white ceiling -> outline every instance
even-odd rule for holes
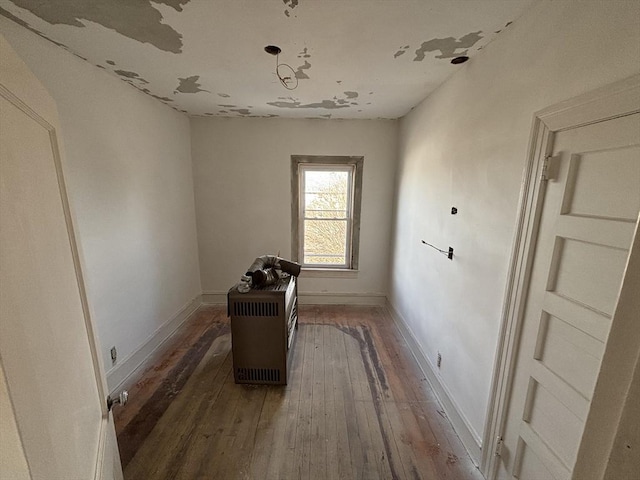
[[[468,55],[472,63],[486,45],[527,9],[536,0],[65,0],[0,0],[0,13],[188,115],[221,116],[266,116],[316,118],[398,118],[405,114],[452,74],[464,66],[449,63],[454,56]],[[263,48],[271,43],[283,49],[278,61],[291,66],[299,86],[288,91],[275,76],[276,57],[266,54]]]

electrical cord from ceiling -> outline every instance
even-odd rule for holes
[[[278,55],[276,55],[276,74],[281,83],[286,89],[290,90],[294,90],[298,85],[298,78],[296,77],[294,69],[290,65],[283,63],[279,63],[278,59]],[[285,75],[290,71],[291,75]],[[284,71],[285,73],[281,72]]]
[[[275,73],[282,85],[288,90],[294,90],[298,85],[299,80],[296,76],[295,71],[290,65],[279,62],[279,53],[281,53],[281,49],[277,46],[273,45],[267,45],[264,49],[266,52],[276,57],[276,62]]]

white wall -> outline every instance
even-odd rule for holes
[[[387,291],[388,265],[397,139],[397,121],[331,121],[323,120],[226,118],[222,119],[191,119],[192,145],[200,253],[202,286],[205,293],[222,294],[235,284],[257,256],[280,252],[282,257],[291,258],[291,155],[363,155],[364,159],[359,273],[357,278],[308,278],[303,275],[300,280],[300,293],[335,294],[371,294],[383,298]]]
[[[31,478],[22,443],[16,421],[14,409],[9,394],[8,386],[5,377],[4,368],[0,360],[0,477],[7,480],[28,480]]]
[[[638,452],[640,448],[640,359],[636,359],[634,374],[618,426],[617,432],[603,478],[607,480],[615,480],[627,478],[632,478],[640,472],[640,456]]]
[[[640,3],[633,1],[553,1],[543,0],[510,27],[402,120],[400,128],[398,174],[390,294],[392,304],[411,330],[424,354],[434,365],[438,351],[442,356],[442,367],[434,369],[440,382],[478,442],[483,433],[509,261],[512,248],[518,199],[533,115],[539,109],[631,75],[640,70]],[[453,262],[420,243],[421,238],[442,248],[451,246],[456,250]],[[452,205],[458,208],[458,215],[450,215]]]
[[[76,217],[76,229],[84,260],[86,285],[106,368],[111,366],[109,347],[116,345],[120,365],[149,340],[154,333],[173,318],[201,293],[200,287],[190,146],[189,122],[186,117],[117,79],[5,19],[0,17],[0,26],[5,37],[56,100],[60,117],[65,155],[63,165],[71,203]],[[136,367],[129,361],[127,368]],[[127,373],[120,372],[119,380]]]

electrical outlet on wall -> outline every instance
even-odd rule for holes
[[[442,357],[439,351],[437,354],[437,367],[439,368],[441,367]]]
[[[112,363],[112,365],[115,365],[117,360],[117,350],[115,346],[113,346],[110,351]]]

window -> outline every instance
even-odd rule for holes
[[[342,269],[357,270],[358,262],[363,157],[321,156],[292,156],[292,238],[293,258],[307,268],[318,269]]]

